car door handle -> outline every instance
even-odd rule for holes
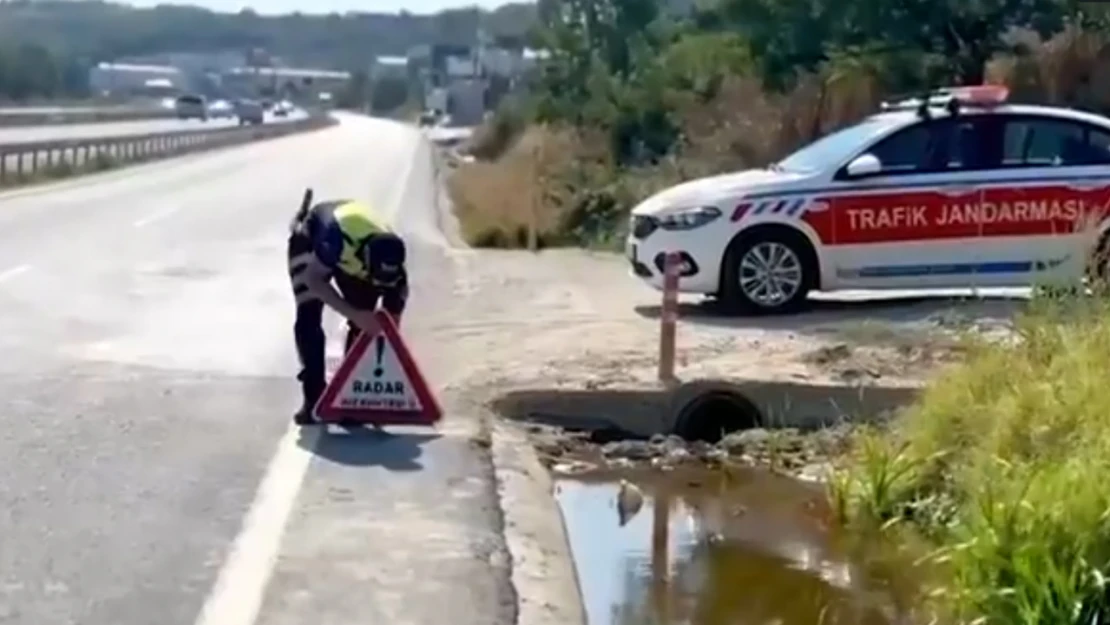
[[[1080,191],[1091,191],[1105,188],[1110,185],[1107,181],[1092,181],[1090,182],[1073,182],[1066,185],[1068,189]]]
[[[977,188],[971,185],[954,184],[952,185],[946,185],[941,187],[941,193],[948,196],[963,196],[972,194],[977,192]]]

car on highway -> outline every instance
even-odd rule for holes
[[[219,119],[234,118],[235,114],[234,105],[226,100],[215,100],[208,105],[208,114],[210,118]]]
[[[276,103],[273,108],[273,114],[277,117],[286,117],[292,113],[293,109],[293,104],[287,100],[283,100]]]
[[[662,290],[667,256],[674,258],[680,292],[713,296],[728,310],[750,314],[789,312],[804,307],[809,291],[1035,286],[1039,283],[1107,276],[1107,263],[1090,261],[1109,254],[1107,209],[1110,204],[1110,118],[1071,109],[1010,103],[1006,87],[985,85],[938,90],[926,97],[884,103],[881,110],[858,123],[826,135],[767,167],[688,181],[648,197],[632,210],[625,250],[634,276]]]
[[[234,103],[235,114],[238,118],[239,125],[256,125],[264,123],[264,113],[262,105],[258,102],[252,100],[240,99]]]
[[[419,126],[424,127],[441,127],[447,125],[449,121],[449,116],[442,111],[433,108],[425,110],[420,114],[419,121]]]
[[[199,119],[206,122],[209,116],[206,98],[204,96],[193,94],[184,94],[175,99],[175,110],[178,118],[183,120],[192,119]]]

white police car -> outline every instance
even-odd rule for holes
[[[1104,251],[1110,198],[1110,119],[1070,109],[1010,104],[1006,87],[988,85],[940,90],[925,98],[883,104],[883,110],[859,123],[823,137],[769,167],[689,181],[656,194],[633,208],[626,250],[634,275],[662,289],[665,252],[675,252],[681,257],[679,291],[713,296],[737,312],[772,313],[801,308],[810,290],[1027,286],[1039,281],[1080,277],[1086,269],[1092,240]]]

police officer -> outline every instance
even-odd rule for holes
[[[314,423],[313,408],[326,387],[325,354],[326,340],[322,325],[323,307],[325,303],[348,319],[346,350],[350,349],[361,330],[372,331],[375,325],[373,313],[380,302],[398,324],[406,304],[408,289],[405,265],[406,250],[403,240],[367,206],[352,200],[335,200],[312,204],[312,192],[310,188],[305,194],[301,207],[291,224],[288,246],[288,267],[296,304],[295,339],[302,370],[298,375],[302,388],[303,404],[293,417],[296,424],[303,425]]]

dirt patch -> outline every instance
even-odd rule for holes
[[[520,390],[575,394],[656,387],[660,295],[628,275],[627,263],[617,255],[565,249],[539,251],[456,250],[450,252],[453,297],[450,321],[411,330],[430,344],[452,345],[451,377],[442,381],[494,410],[494,400]],[[822,384],[848,390],[915,389],[962,356],[964,335],[1007,335],[1012,314],[1024,305],[1024,300],[1002,297],[956,298],[909,296],[872,300],[844,298],[816,300],[810,312],[773,318],[728,317],[693,298],[683,297],[677,336],[676,372],[681,381],[712,379],[805,388],[820,396]],[[531,428],[530,437],[540,446],[549,468],[567,462],[656,464],[719,456],[701,444],[684,445],[680,453],[672,440],[663,461],[655,451],[645,460],[604,453],[602,447],[613,439],[591,441],[588,435],[550,428]],[[770,437],[764,447],[738,452],[733,449],[720,459],[730,462],[772,464],[791,473],[822,462],[827,453],[826,436],[839,441],[841,429],[828,434],[784,433]],[[848,408],[842,417],[858,417]]]

